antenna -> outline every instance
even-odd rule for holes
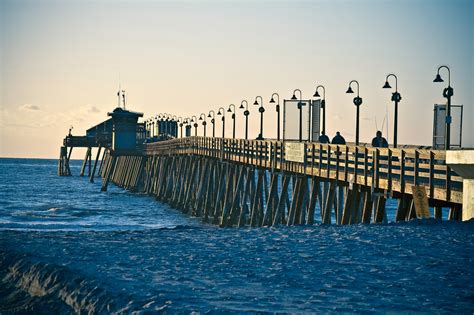
[[[125,111],[126,107],[126,101],[125,90],[121,90],[122,94],[123,104],[123,108]]]
[[[117,107],[120,108],[121,98],[121,78],[120,73],[119,71],[118,78],[118,85],[119,85],[117,94],[118,100],[118,102]]]

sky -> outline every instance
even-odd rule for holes
[[[294,89],[301,89],[304,99],[311,99],[316,86],[322,84],[326,87],[327,133],[331,138],[337,130],[349,141],[355,141],[355,108],[351,95],[345,93],[350,80],[358,80],[362,99],[360,140],[368,143],[385,120],[384,132],[392,143],[394,104],[390,101],[391,91],[382,88],[387,74],[394,73],[398,76],[398,89],[402,97],[399,107],[399,123],[398,144],[431,145],[433,128],[433,104],[445,104],[442,92],[447,83],[432,83],[439,65],[448,65],[451,70],[451,84],[454,89],[453,104],[464,104],[463,129],[463,147],[474,147],[474,56],[474,1],[446,0],[274,1],[17,1],[0,0],[0,157],[23,157],[58,158],[62,140],[72,125],[74,135],[83,135],[88,128],[106,119],[106,115],[116,107],[119,84],[127,93],[127,109],[143,112],[145,119],[163,112],[184,117],[196,115],[247,100],[251,109],[249,135],[255,139],[259,130],[258,108],[252,104],[258,94],[264,98],[264,137],[276,137],[276,114],[274,105],[268,103],[273,92],[279,93],[281,100],[291,98]],[[244,137],[244,116],[240,110],[237,114],[237,137]],[[86,150],[75,150],[72,158],[82,158]],[[226,134],[231,136],[231,123],[226,123]],[[216,124],[216,134],[221,134],[221,124]],[[443,69],[441,75],[447,80],[447,74]]]

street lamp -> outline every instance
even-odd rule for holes
[[[263,134],[263,115],[265,111],[265,110],[263,107],[263,98],[260,96],[256,96],[255,100],[253,104],[254,105],[260,105],[259,110],[260,114],[260,133],[258,137],[257,136],[257,140],[262,140],[264,139]],[[260,99],[260,104],[259,104],[257,100],[259,97]]]
[[[207,123],[206,121],[206,117],[205,113],[201,113],[200,118],[199,116],[199,120],[202,120],[203,130],[203,136],[206,137],[206,127]]]
[[[297,89],[296,88],[293,92],[293,96],[292,96],[291,100],[297,100],[296,94],[295,96],[296,91],[298,91],[300,95],[299,102],[298,101],[297,107],[299,110],[299,141],[302,142],[302,107],[304,104],[302,101],[302,94],[301,90]]]
[[[320,93],[319,95],[318,90],[320,87],[323,91],[323,94],[321,102],[321,107],[323,111],[322,127],[322,133],[325,134],[326,130],[326,121],[325,102],[325,87],[321,85],[318,85],[313,96],[314,97],[320,97]]]
[[[235,106],[234,104],[230,104],[228,110],[226,111],[232,113],[231,119],[232,118],[233,120],[233,137],[235,140]],[[232,107],[233,109],[233,110],[231,109]]]
[[[243,103],[244,104],[245,102],[245,109],[244,114],[245,118],[245,138],[247,141],[248,137],[248,117],[250,113],[248,110],[248,102],[246,100],[242,100],[241,104],[239,108],[242,109],[244,109]]]
[[[191,118],[191,122],[194,122],[194,126],[193,124],[195,131],[195,136],[197,136],[197,129],[198,125],[196,116],[194,114]]]
[[[357,109],[356,112],[356,145],[359,145],[359,108],[362,103],[362,99],[359,95],[359,82],[356,80],[352,80],[351,82],[350,80],[349,86],[346,92],[347,93],[354,93],[351,87],[352,82],[357,84],[357,96],[353,98],[353,102]]]
[[[220,107],[218,111],[217,115],[222,115],[222,138],[225,138],[225,109],[222,107]]]
[[[183,121],[182,117],[178,117],[179,126],[180,128],[181,138],[183,138]]]
[[[177,116],[175,115],[172,116],[172,121],[171,128],[173,136],[178,137],[177,122]],[[175,124],[176,122],[176,126]]]
[[[277,139],[279,142],[280,138],[280,109],[279,98],[279,94],[277,93],[273,93],[271,97],[271,99],[269,103],[275,103],[274,96],[277,96],[276,113],[277,111]]]
[[[208,118],[211,118],[212,128],[212,137],[215,137],[215,112],[212,110],[210,110],[208,116]],[[211,113],[212,111],[212,115],[211,117]]]
[[[443,91],[443,97],[447,98],[447,104],[445,124],[445,150],[449,150],[450,148],[450,126],[452,121],[451,112],[451,99],[454,94],[453,88],[450,85],[450,68],[444,65],[438,68],[436,78],[432,81],[435,82],[444,82],[440,75],[440,71],[443,67],[444,68],[448,71],[448,87],[446,87]]]
[[[401,96],[398,92],[398,79],[396,75],[394,74],[388,74],[386,77],[386,81],[383,87],[384,88],[386,89],[391,88],[390,83],[389,85],[388,78],[390,77],[394,77],[395,79],[395,91],[392,95],[391,99],[394,103],[395,104],[394,125],[394,133],[393,144],[394,148],[397,148],[397,140],[398,120],[398,103],[402,100]]]
[[[153,129],[153,137],[159,136],[158,135],[159,119],[161,118],[160,115],[156,115],[154,116]]]

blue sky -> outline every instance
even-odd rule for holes
[[[351,96],[344,93],[350,80],[357,79],[364,102],[361,108],[361,141],[368,142],[376,132],[375,121],[380,125],[388,112],[389,124],[389,142],[392,142],[393,105],[390,101],[390,92],[381,88],[388,72],[399,76],[399,90],[402,96],[399,113],[399,143],[432,144],[433,103],[445,103],[441,93],[445,85],[432,83],[438,66],[444,64],[451,67],[454,91],[453,104],[465,104],[463,145],[474,147],[473,73],[474,6],[472,1],[425,1],[186,1],[182,2],[140,1],[1,1],[0,8],[0,76],[0,156],[56,157],[61,141],[71,124],[75,134],[83,134],[88,127],[106,118],[106,113],[114,108],[119,80],[127,92],[130,109],[144,112],[146,117],[163,112],[184,116],[196,115],[246,99],[252,103],[256,95],[262,95],[267,103],[273,92],[278,92],[282,98],[290,98],[294,88],[302,89],[304,98],[310,98],[317,84],[326,85],[328,135],[333,136],[339,129],[349,142],[354,140],[355,110]],[[266,103],[265,136],[274,137],[276,122],[274,107]],[[258,134],[258,112],[254,106],[250,117],[252,138]],[[238,137],[243,136],[243,115],[237,115]]]

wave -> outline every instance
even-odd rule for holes
[[[13,313],[23,312],[44,313],[68,313],[72,312],[81,313],[108,313],[117,307],[108,293],[98,287],[95,281],[88,280],[62,266],[37,263],[33,263],[23,255],[0,252],[1,287],[0,292],[0,312]]]

